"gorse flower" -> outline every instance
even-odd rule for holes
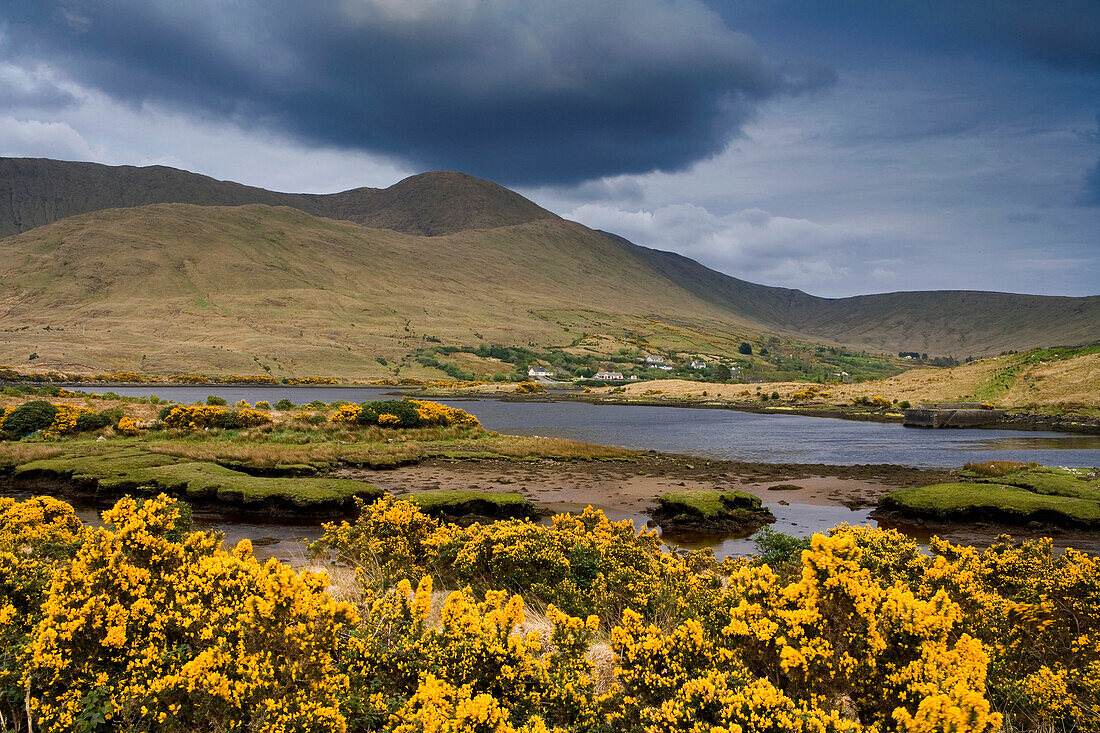
[[[807,549],[776,571],[752,558],[718,563],[707,553],[669,553],[657,536],[594,511],[554,517],[549,526],[514,520],[463,528],[428,517],[413,503],[386,498],[360,507],[357,521],[329,524],[312,551],[356,568],[357,584],[341,580],[341,593],[355,604],[333,600],[327,575],[255,559],[247,539],[228,551],[217,536],[190,530],[186,506],[163,496],[140,501],[126,497],[103,515],[104,526],[84,528],[69,505],[49,498],[0,501],[0,708],[5,726],[21,730],[27,715],[40,731],[386,731],[390,733],[735,733],[917,732],[994,733],[1009,713],[1016,729],[1100,732],[1100,561],[1071,550],[1055,556],[1049,540],[1016,544],[1005,538],[985,551],[933,540],[928,552],[895,531],[842,526],[813,537]]]

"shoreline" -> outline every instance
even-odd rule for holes
[[[68,389],[126,387],[174,388],[217,387],[268,389],[341,389],[388,390],[393,394],[431,398],[470,399],[493,399],[512,402],[541,402],[574,401],[597,405],[618,405],[730,410],[755,414],[792,415],[892,424],[903,423],[902,413],[860,409],[854,406],[831,404],[767,406],[754,402],[738,402],[709,399],[676,398],[672,399],[644,398],[619,399],[582,392],[565,385],[553,385],[544,393],[528,394],[471,388],[452,388],[435,385],[377,383],[295,384],[260,384],[244,382],[200,382],[190,383],[168,382],[22,382],[0,381],[0,386],[28,385],[41,387],[51,385]],[[1000,422],[954,429],[1003,429],[1036,432],[1058,432],[1071,434],[1100,435],[1100,419],[1078,415],[1055,416],[1031,412],[1013,412],[1011,407]]]

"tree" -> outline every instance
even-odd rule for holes
[[[753,352],[751,344],[747,342],[742,342],[740,345],[738,350],[740,354],[747,355],[751,355]]]

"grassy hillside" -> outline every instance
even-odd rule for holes
[[[806,383],[791,382],[721,385],[675,380],[624,385],[619,393],[623,397],[643,397],[650,399],[703,397],[734,402],[760,402],[760,395],[779,394],[778,400],[767,400],[766,404],[779,406],[821,404],[851,405],[856,399],[881,397],[890,402],[907,401],[914,405],[920,402],[987,402],[1007,409],[1056,413],[1068,412],[1092,415],[1100,413],[1100,345],[1068,349],[1040,349],[988,358],[951,368],[917,368],[889,378],[853,384],[829,384],[808,395]]]
[[[260,206],[218,207],[167,204],[96,212],[74,217],[0,241],[0,363],[42,369],[176,373],[366,376],[440,374],[417,366],[409,355],[432,343],[569,343],[587,332],[648,333],[658,345],[732,352],[753,329],[736,317],[660,279],[641,264],[625,257],[602,235],[561,219],[541,219],[518,225],[427,238],[313,217],[295,209]],[[689,320],[696,330],[683,333],[659,324],[659,320]]]
[[[639,247],[615,235],[608,235],[626,251],[631,252],[672,281],[720,307],[736,312],[771,330],[816,342],[825,342],[891,353],[906,351],[962,358],[1057,344],[1080,344],[1094,340],[1100,332],[1100,297],[1074,298],[971,291],[937,291],[888,293],[831,299],[816,297],[797,290],[759,285],[723,275],[680,255]]]
[[[74,215],[111,208],[132,207],[161,203],[186,203],[211,206],[231,206],[253,204],[293,207],[317,216],[357,222],[364,225],[424,235],[439,235],[467,229],[511,225],[555,216],[513,192],[494,183],[460,173],[432,172],[410,177],[386,189],[359,188],[331,195],[277,193],[162,166],[141,167],[117,166],[38,159],[0,158],[0,237],[26,231]]]
[[[898,367],[881,357],[905,351],[959,359],[1048,345],[1090,342],[1100,330],[1100,297],[1069,298],[974,292],[909,292],[830,299],[738,280],[674,253],[656,251],[564,220],[499,185],[455,172],[417,174],[386,189],[363,188],[331,195],[277,193],[163,167],[136,168],[0,157],[0,235],[23,232],[0,240],[0,334],[0,364],[69,370],[356,376],[443,376],[423,352],[437,344],[468,349],[491,343],[580,353],[596,342],[599,357],[624,349],[736,359],[741,340],[782,348],[788,357],[763,366],[762,378],[791,379],[833,370],[855,373],[840,362],[825,364],[813,353],[816,345],[845,351],[844,358],[876,357],[863,376],[889,374]],[[496,374],[501,365],[457,356],[451,373]]]

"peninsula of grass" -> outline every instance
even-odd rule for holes
[[[968,465],[959,473],[964,481],[897,490],[887,495],[880,502],[879,511],[882,515],[899,519],[914,518],[953,522],[958,521],[992,520],[1012,524],[1026,524],[1034,522],[1061,527],[1100,528],[1100,478],[1095,470],[1051,467],[1014,462],[988,462]]]
[[[198,505],[217,505],[229,509],[270,512],[290,511],[297,515],[324,516],[343,514],[354,507],[356,498],[371,500],[382,496],[382,490],[368,483],[347,479],[308,477],[270,477],[256,476],[209,461],[188,460],[161,453],[150,452],[146,447],[129,441],[106,444],[74,441],[60,445],[56,454],[14,463],[10,455],[3,463],[12,483],[31,487],[54,486],[63,494],[109,500],[127,494],[168,494]]]
[[[691,489],[665,493],[658,498],[658,506],[651,514],[652,518],[665,531],[715,534],[720,533],[741,533],[748,534],[776,520],[770,510],[763,507],[760,498],[748,493],[739,491],[722,491],[706,489]]]
[[[426,514],[440,518],[485,519],[490,520],[514,518],[538,518],[549,513],[516,492],[494,492],[451,490],[436,490],[410,493],[400,498],[415,502]]]

